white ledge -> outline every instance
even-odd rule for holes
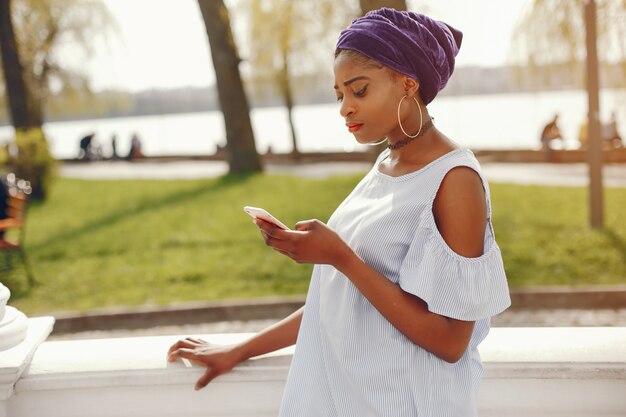
[[[131,386],[185,384],[191,388],[202,371],[201,367],[187,360],[171,363],[166,360],[167,349],[174,343],[185,336],[158,336],[148,337],[47,342],[41,346],[33,360],[27,374],[22,379],[16,388],[19,391],[52,390],[59,389],[97,387],[116,385]],[[213,382],[282,381],[285,377],[285,371],[290,365],[293,348],[288,348],[283,350],[249,360],[239,365],[230,373],[219,378]],[[212,343],[223,345],[240,341],[252,334],[230,334],[194,335]]]
[[[563,328],[541,327],[543,328],[494,328],[479,349],[484,362],[487,376],[500,376],[505,375],[509,378],[543,378],[566,379],[594,378],[603,379],[626,379],[626,328],[612,327],[599,327],[581,328],[577,327]]]
[[[27,367],[37,348],[48,336],[52,329],[54,321],[53,317],[43,317],[27,319],[23,317],[27,323],[25,336],[22,342],[6,350],[0,352],[0,404],[11,396],[14,390],[14,386]]]
[[[168,363],[166,359],[167,348],[183,336],[153,337],[46,342],[41,345],[15,388],[15,394],[9,404],[10,416],[66,417],[90,415],[95,417],[136,416],[178,416],[184,411],[185,416],[276,416],[291,359],[292,348],[249,360],[235,368],[231,373],[218,378],[200,392],[193,392],[193,385],[203,372],[202,368],[187,361]],[[486,369],[479,401],[480,416],[625,416],[626,409],[626,328],[494,328],[479,349]],[[212,343],[227,344],[247,338],[248,334],[226,334],[222,335],[196,335]]]

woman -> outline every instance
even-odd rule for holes
[[[280,411],[280,416],[476,416],[476,400],[482,369],[477,347],[488,333],[490,317],[506,309],[510,302],[500,251],[494,239],[488,186],[471,151],[461,148],[436,129],[426,107],[449,80],[463,35],[457,30],[420,14],[383,8],[354,21],[338,38],[335,62],[335,89],[347,127],[359,143],[372,144],[385,137],[389,144],[368,173],[325,224],[317,220],[300,221],[293,232],[256,220],[267,245],[298,262],[315,264],[305,307],[238,346],[215,347],[195,339],[183,339],[170,348],[169,359],[187,358],[208,366],[195,387],[199,388],[245,359],[297,343]]]

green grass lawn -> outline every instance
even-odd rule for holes
[[[175,181],[92,181],[57,179],[49,199],[43,204],[32,204],[28,218],[27,249],[40,285],[28,291],[19,268],[0,279],[13,293],[10,303],[27,314],[88,309],[118,305],[164,304],[183,301],[255,297],[306,293],[311,266],[296,264],[266,247],[251,220],[242,210],[243,205],[262,206],[290,225],[301,219],[316,218],[326,221],[334,209],[356,184],[361,176],[342,176],[321,180],[265,174],[246,176],[231,176],[210,180]],[[626,282],[626,189],[606,189],[606,228],[601,231],[590,230],[587,224],[587,190],[580,188],[492,185],[495,229],[511,286],[563,284],[613,284]]]

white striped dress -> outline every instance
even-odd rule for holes
[[[470,150],[462,148],[450,152],[417,171],[397,177],[388,176],[378,170],[379,163],[390,152],[384,151],[372,169],[335,211],[328,223],[364,261],[404,290],[424,300],[432,312],[456,319],[476,322],[468,348],[460,360],[452,365],[413,343],[386,320],[345,276],[329,265],[314,265],[303,318],[280,410],[281,417],[393,417],[476,417],[476,400],[482,374],[482,366],[477,347],[489,331],[491,317],[509,307],[510,299],[500,251],[495,241],[491,220],[491,208],[488,184],[480,172],[479,164]],[[484,241],[484,254],[476,258],[463,257],[449,248],[437,230],[431,206],[444,177],[453,167],[468,166],[480,174],[486,192],[488,221]]]

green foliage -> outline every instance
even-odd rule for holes
[[[581,0],[532,0],[528,5],[519,20],[515,29],[510,49],[510,59],[517,64],[524,64],[534,77],[539,79],[562,75],[561,67],[566,66],[572,71],[580,74],[575,84],[583,85],[584,79],[581,63],[585,62],[587,54],[585,40],[586,29],[584,9],[585,1]],[[600,64],[606,64],[603,76],[622,81],[626,71],[621,74],[611,74],[609,63],[617,63],[626,61],[626,27],[623,23],[626,18],[626,2],[619,0],[596,0],[597,20],[596,24],[598,52]]]
[[[23,72],[23,76],[30,95],[36,102],[40,108],[45,108],[50,95],[61,91],[66,98],[72,94],[77,95],[90,96],[91,92],[88,85],[88,78],[83,68],[76,68],[78,60],[72,68],[67,62],[66,56],[58,51],[62,48],[66,48],[71,45],[75,53],[79,53],[84,60],[89,58],[94,52],[94,37],[106,37],[111,29],[116,29],[114,20],[104,3],[100,0],[89,1],[75,0],[12,0],[12,18],[15,30]]]
[[[16,151],[14,155],[4,150],[4,161],[9,170],[15,173],[17,177],[30,181],[32,189],[32,198],[37,199],[44,199],[46,196],[55,172],[55,161],[51,156],[46,138],[42,129],[32,128],[34,129],[20,129],[16,130],[15,145]]]
[[[27,249],[40,285],[27,292],[25,278],[0,275],[0,279],[14,293],[11,303],[28,314],[68,310],[83,310],[119,305],[167,304],[175,302],[305,294],[309,284],[311,266],[297,264],[268,248],[242,208],[246,204],[264,207],[288,225],[304,219],[315,218],[325,221],[361,178],[357,175],[317,180],[265,174],[231,176],[210,180],[176,181],[90,181],[58,179],[45,202],[31,206],[27,231]],[[494,184],[492,188],[495,231],[511,286],[566,284],[576,285],[625,283],[626,272],[626,189],[606,189],[606,228],[602,231],[590,230],[587,225],[587,197],[585,188],[536,187]]]
[[[237,10],[245,19],[250,29],[248,42],[239,42],[240,45],[249,45],[249,51],[243,50],[249,63],[250,79],[254,88],[261,94],[284,94],[283,90],[288,78],[312,74],[326,73],[332,69],[332,59],[335,42],[340,30],[359,14],[355,3],[347,0],[324,0],[302,1],[280,0],[243,0],[236,5]],[[307,86],[298,85],[299,89]]]

